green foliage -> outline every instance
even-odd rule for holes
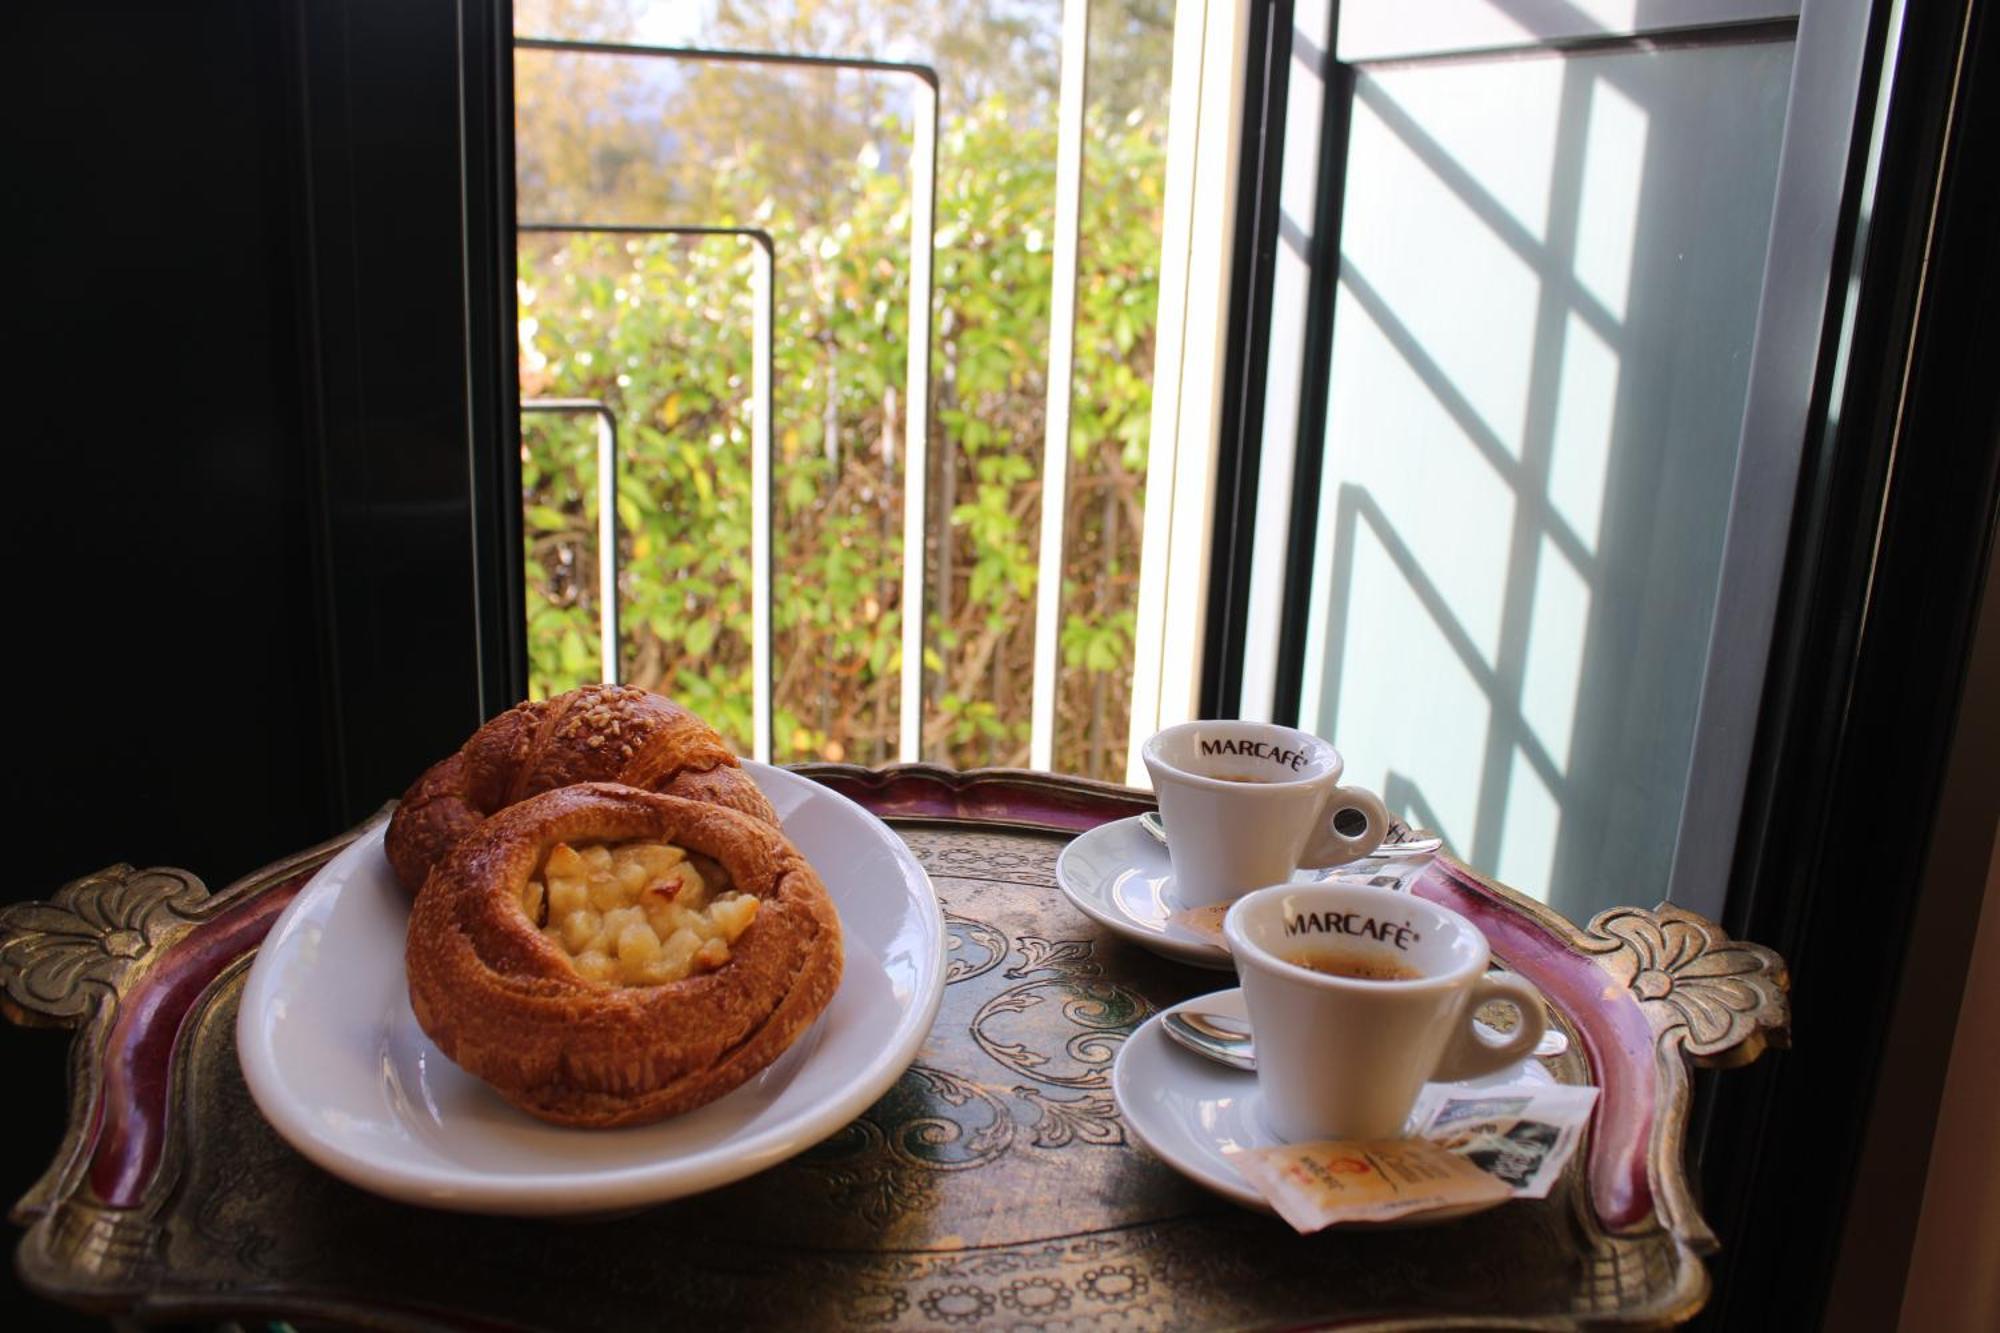
[[[753,250],[744,241],[602,236],[524,237],[520,263],[522,396],[599,398],[612,406],[620,426],[621,668],[626,679],[677,695],[747,750],[751,729],[750,400]],[[776,202],[751,153],[721,166],[717,192],[751,202],[742,219],[776,237],[774,360],[776,758],[894,759],[900,662],[905,325],[909,232],[907,184],[864,153],[847,165],[836,221],[801,219]],[[949,121],[940,146],[925,658],[927,755],[962,764],[1025,762],[1037,560],[1055,149],[1052,130],[1024,128],[995,100]],[[1115,774],[1122,766],[1156,301],[1163,132],[1158,124],[1089,117],[1067,528],[1058,767]],[[525,420],[523,443],[531,676],[538,695],[596,676],[594,423],[536,414]]]

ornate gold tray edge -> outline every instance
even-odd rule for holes
[[[12,1210],[26,1228],[17,1262],[25,1281],[51,1298],[85,1308],[160,1316],[220,1310],[263,1313],[314,1307],[337,1318],[364,1312],[344,1298],[240,1292],[219,1303],[150,1287],[159,1270],[154,1221],[181,1176],[173,1115],[183,1033],[197,1021],[209,997],[239,971],[285,904],[324,862],[383,818],[385,810],[352,831],[257,871],[212,895],[187,871],[114,866],[66,885],[48,901],[0,909],[0,1010],[19,1025],[73,1027],[69,1123],[51,1166]],[[1711,921],[1674,906],[1612,909],[1580,928],[1527,896],[1441,857],[1416,890],[1475,917],[1505,963],[1536,980],[1576,1033],[1593,1075],[1606,1091],[1588,1153],[1585,1227],[1632,1236],[1661,1228],[1683,1256],[1671,1283],[1643,1307],[1580,1311],[1575,1317],[1361,1319],[1340,1328],[1669,1326],[1689,1318],[1705,1301],[1709,1278],[1699,1257],[1717,1246],[1688,1189],[1683,1153],[1692,1064],[1726,1067],[1747,1062],[1788,1037],[1785,967],[1770,950],[1730,940]],[[1074,831],[1152,807],[1150,795],[1122,787],[1009,770],[956,771],[918,764],[873,771],[840,765],[803,765],[798,770],[888,818]],[[371,1322],[433,1328],[440,1314],[365,1306]]]

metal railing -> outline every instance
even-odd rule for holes
[[[773,686],[772,649],[773,548],[772,515],[774,453],[774,242],[767,230],[751,227],[690,225],[574,224],[535,222],[518,224],[518,232],[532,234],[667,235],[685,237],[728,236],[751,242],[756,249],[752,280],[753,327],[751,505],[753,716],[752,758],[768,763],[772,753]],[[595,411],[603,414],[600,420],[599,498],[599,555],[601,618],[605,638],[603,680],[615,684],[618,678],[617,520],[615,510],[617,425],[607,406],[594,400],[549,400],[523,402],[522,411]],[[612,463],[605,464],[605,430],[608,423]]]
[[[852,57],[530,38],[516,38],[516,50],[872,72],[910,77],[915,81],[911,175],[911,250],[906,343],[901,656],[899,715],[899,759],[912,762],[921,758],[923,641],[925,622],[924,574],[926,541],[932,298],[939,84],[935,69],[920,63]],[[758,663],[756,758],[768,760],[770,753],[771,623],[770,619],[769,478],[767,469],[762,497],[753,493],[753,514],[766,525],[762,557],[753,556],[764,615],[753,635],[753,656]],[[637,229],[724,232],[725,228]],[[539,223],[542,229],[586,230]],[[768,422],[768,410],[759,414],[759,422]]]
[[[575,415],[588,413],[597,419],[597,451],[595,484],[598,500],[597,564],[599,585],[600,673],[603,683],[616,684],[619,680],[618,531],[615,498],[619,434],[615,415],[602,400],[575,398],[522,400],[520,407],[521,414]]]
[[[1067,512],[1068,449],[1073,389],[1075,321],[1085,101],[1087,92],[1089,0],[1064,0],[1058,109],[1058,152],[1052,254],[1051,302],[1036,611],[1031,694],[1030,767],[1052,769]]]

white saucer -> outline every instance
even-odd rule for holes
[[[1111,1084],[1117,1108],[1131,1134],[1159,1159],[1194,1182],[1244,1206],[1269,1212],[1270,1206],[1230,1163],[1232,1153],[1281,1143],[1266,1124],[1256,1075],[1224,1066],[1179,1047],[1162,1032],[1163,1016],[1185,1008],[1248,1020],[1240,989],[1229,989],[1186,1000],[1157,1014],[1132,1033],[1121,1047],[1113,1065]],[[1555,1080],[1531,1057],[1496,1074],[1447,1086],[1468,1088],[1526,1082],[1550,1083]],[[1422,1214],[1385,1225],[1421,1225],[1452,1220],[1495,1205],[1483,1203]]]
[[[1234,965],[1227,948],[1169,919],[1182,906],[1173,899],[1171,861],[1166,847],[1145,829],[1137,816],[1103,824],[1076,837],[1057,858],[1056,875],[1061,890],[1080,911],[1119,935],[1168,958],[1201,967],[1233,971]],[[1299,871],[1294,882],[1315,883],[1325,872]]]
[[[945,932],[936,897],[924,871],[892,829],[848,799],[796,774],[747,761],[743,766],[775,806],[787,834],[818,870],[841,915],[846,962],[840,985],[821,1017],[773,1064],[730,1094],[684,1115],[637,1128],[574,1130],[531,1119],[444,1057],[417,1026],[408,1000],[403,958],[409,903],[382,851],[380,824],[332,859],[287,907],[258,952],[245,987],[236,1031],[240,1062],[256,1104],[283,1138],[330,1173],[392,1199],[446,1209],[519,1215],[598,1214],[640,1207],[722,1185],[783,1161],[851,1122],[898,1079],[931,1028],[944,991]]]

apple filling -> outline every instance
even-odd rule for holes
[[[760,900],[732,889],[727,874],[715,860],[665,842],[635,841],[614,845],[554,846],[539,878],[529,880],[522,893],[521,907],[530,920],[587,980],[627,986],[660,985],[723,966],[730,960],[730,946],[754,921]]]

